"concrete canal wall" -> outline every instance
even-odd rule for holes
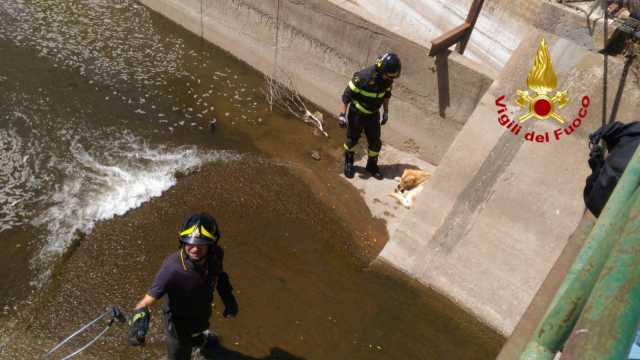
[[[481,317],[505,335],[510,334],[574,231],[582,215],[583,209],[582,193],[588,170],[587,135],[601,124],[602,100],[602,70],[601,57],[567,40],[533,29],[517,48],[452,145],[414,208],[413,216],[404,218],[380,255],[381,260],[394,264],[423,283],[445,293]],[[509,118],[515,120],[516,106],[511,99],[517,90],[526,90],[526,75],[531,68],[541,36],[546,38],[558,80],[558,89],[567,90],[572,101],[560,111],[566,117],[564,126],[553,121],[526,121],[517,136],[498,123],[500,106],[495,104],[504,94]],[[616,118],[624,122],[636,120],[634,98],[640,95],[637,83],[633,84],[627,79]],[[609,64],[608,105],[612,108],[625,68],[620,60]],[[583,103],[588,103],[587,115],[578,122],[579,126],[569,136],[562,130],[579,117]],[[533,131],[541,142],[524,140],[524,135]],[[554,131],[561,131],[557,141]]]
[[[462,10],[472,1],[373,0],[365,2],[357,0],[139,0],[146,5],[224,49],[260,71],[285,81],[292,80],[303,95],[332,114],[337,111],[342,91],[354,71],[372,63],[376,56],[389,49],[398,53],[403,61],[403,75],[395,86],[391,110],[393,118],[383,133],[384,143],[438,167],[413,208],[394,218],[389,230],[391,237],[378,258],[448,297],[504,335],[509,336],[561,252],[583,214],[582,189],[587,172],[586,134],[599,126],[602,97],[602,57],[590,51],[593,39],[577,15],[542,1],[488,0],[478,22],[480,29],[502,24],[504,31],[493,36],[490,30],[479,30],[480,39],[472,43],[472,60],[454,53],[448,58],[449,106],[441,117],[434,60],[427,56],[427,40],[460,23]],[[580,110],[583,96],[589,96],[588,112],[575,132],[555,141],[553,131],[568,126],[551,121],[528,121],[517,136],[498,123],[496,99],[503,97],[512,120],[518,110],[512,100],[516,90],[526,90],[526,78],[541,38],[545,36],[557,76],[559,90],[568,90],[571,101],[560,113],[572,122]],[[625,72],[621,61],[610,61],[608,106],[616,105],[618,121],[636,120],[633,99],[640,97],[637,82],[623,81]],[[525,141],[524,133],[550,134],[550,142]],[[440,12],[438,27],[422,32],[420,24],[433,23]],[[625,96],[614,102],[620,88]],[[536,26],[543,27],[553,33],[541,32]]]
[[[143,4],[226,50],[260,71],[286,81],[293,80],[298,90],[307,98],[331,113],[338,112],[341,93],[354,72],[373,63],[376,57],[390,49],[398,53],[403,61],[403,76],[394,86],[394,100],[391,107],[394,120],[385,128],[385,142],[401,150],[413,152],[432,164],[438,163],[492,81],[480,65],[475,64],[460,56],[452,55],[449,65],[449,94],[451,106],[446,109],[444,118],[440,116],[434,60],[426,55],[428,49],[423,46],[367,21],[325,0],[291,1],[287,0],[140,0]]]
[[[495,72],[500,72],[527,33],[529,26],[539,28],[589,49],[597,48],[602,42],[602,20],[600,11],[594,11],[588,21],[585,14],[591,4],[587,5],[583,11],[574,11],[553,1],[509,0],[485,0],[481,15],[478,19],[464,56],[472,60],[483,64]],[[433,38],[462,23],[465,19],[473,0],[353,0],[349,1],[337,0],[329,0],[333,3],[373,23],[377,24],[419,44],[428,44]]]

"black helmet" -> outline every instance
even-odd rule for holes
[[[218,240],[220,236],[218,226],[216,222],[212,217],[205,213],[198,214],[195,214],[188,218],[184,225],[181,228],[179,234],[181,244],[198,245],[203,244],[210,245],[215,244]]]
[[[399,57],[395,53],[389,52],[377,58],[375,66],[378,72],[387,76],[394,79],[399,77],[401,72],[401,63]]]

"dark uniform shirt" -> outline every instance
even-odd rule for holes
[[[385,99],[390,98],[393,83],[393,79],[385,79],[376,71],[375,64],[360,71],[356,72],[346,88],[342,96],[342,101],[346,104],[350,103],[361,112],[365,114],[370,114],[376,112],[382,105]]]
[[[218,246],[213,246],[204,266],[199,266],[190,260],[184,251],[180,251],[168,256],[157,273],[148,294],[157,299],[167,294],[168,298],[164,305],[165,314],[173,321],[179,331],[190,334],[209,329],[209,319],[212,309],[213,294],[218,278],[223,272],[223,250]]]
[[[590,211],[597,217],[599,217],[627,166],[640,144],[640,122],[633,122],[625,124],[616,121],[602,127],[589,137],[595,146],[601,139],[605,141],[608,155],[605,159],[601,151],[597,156],[594,149],[591,150],[589,164],[592,170],[592,174],[586,179],[586,184],[583,193],[585,204]]]

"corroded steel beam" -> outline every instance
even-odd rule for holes
[[[467,34],[471,30],[471,25],[465,22],[461,25],[444,33],[431,41],[431,47],[428,55],[431,56],[437,55],[439,53],[462,40]]]
[[[633,202],[621,238],[614,246],[579,320],[572,333],[562,357],[564,359],[607,360],[626,359],[635,337],[640,315],[640,192],[636,191],[633,197]]]
[[[636,191],[640,182],[640,150],[636,150],[624,173],[607,203],[597,222],[562,283],[546,313],[520,357],[521,360],[552,360],[556,353],[561,350],[574,327],[585,305],[614,245],[619,238],[628,215],[632,196]]]
[[[466,46],[470,38],[472,30],[475,26],[477,19],[478,18],[484,2],[484,0],[474,0],[469,10],[465,23],[469,24],[470,28],[467,35],[457,44],[456,49],[457,53],[463,54],[466,48]]]
[[[465,50],[473,29],[478,18],[484,2],[484,0],[474,0],[470,8],[464,23],[444,33],[431,41],[431,47],[428,56],[434,56],[449,48],[449,47],[457,43],[456,50],[458,53],[463,54]]]

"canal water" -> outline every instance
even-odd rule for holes
[[[226,264],[241,308],[237,319],[222,319],[217,299],[212,325],[221,338],[220,359],[493,359],[504,339],[443,298],[408,281],[381,265],[368,265],[388,239],[383,221],[372,218],[358,192],[339,176],[342,132],[329,121],[327,139],[299,120],[266,104],[264,77],[234,57],[130,0],[3,0],[0,7],[0,246],[0,359],[34,359],[110,305],[129,310],[145,292],[164,257],[177,249],[177,228],[190,213],[204,210],[214,215],[220,224]],[[160,315],[156,309],[147,345],[143,348],[126,347],[126,327],[117,325],[80,357],[91,359],[159,359],[165,355]],[[311,159],[311,151],[319,152],[321,160]],[[60,350],[68,353],[78,342]]]

